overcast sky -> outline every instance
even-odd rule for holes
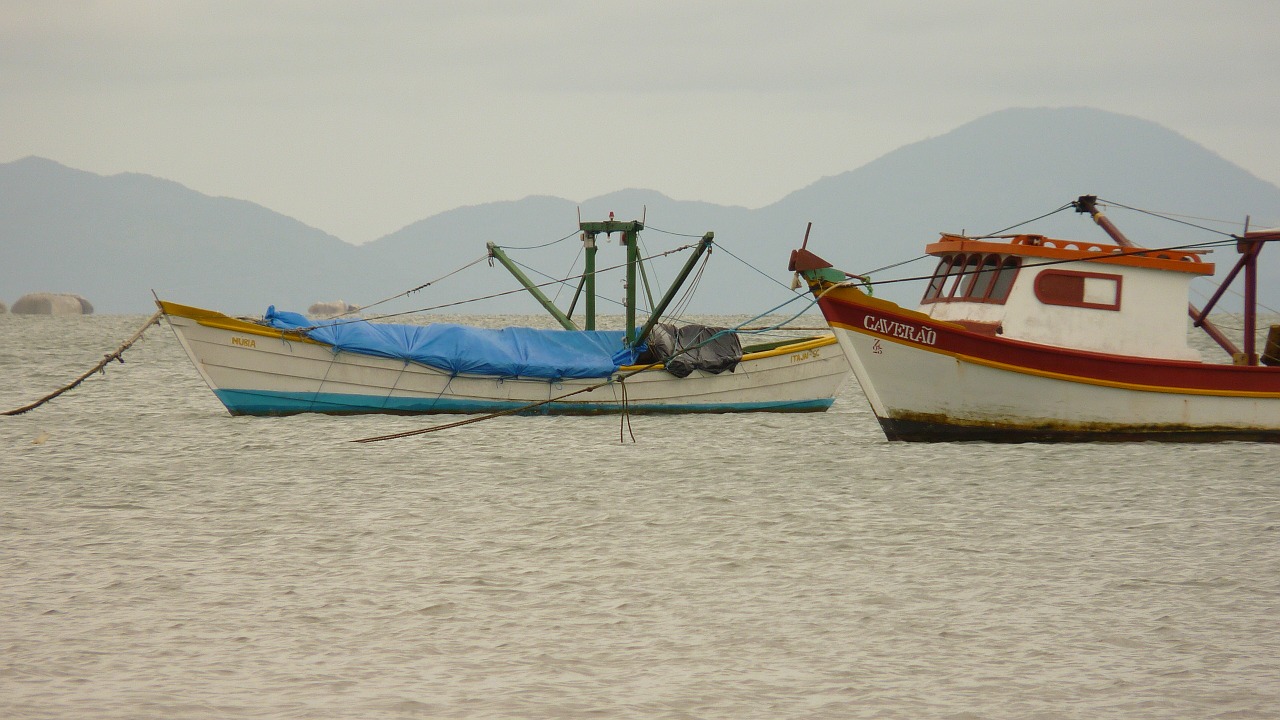
[[[1280,6],[1277,0],[982,1],[674,2],[535,1],[365,2],[238,0],[0,0],[0,163],[34,154],[95,173],[142,172],[176,181],[200,192],[250,200],[356,243],[368,242],[425,217],[459,206],[543,194],[578,200],[625,188],[651,188],[678,199],[760,207],[823,177],[851,170],[906,144],[935,136],[998,109],[1032,106],[1089,106],[1156,121],[1272,183],[1280,184]]]

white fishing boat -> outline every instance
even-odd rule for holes
[[[1215,273],[1198,249],[1138,248],[1097,208],[1097,197],[1083,196],[1072,204],[1106,231],[1115,244],[1059,240],[1032,234],[974,237],[946,234],[925,249],[939,261],[916,310],[870,296],[865,279],[836,270],[804,246],[792,253],[790,267],[808,282],[886,436],[891,440],[918,441],[1239,440],[1280,441],[1279,327],[1273,325],[1267,351],[1260,357],[1255,347],[1258,255],[1265,243],[1280,240],[1280,231],[1244,232],[1233,239],[1241,257],[1223,285],[1202,310],[1188,304],[1190,280]],[[1244,274],[1244,331],[1241,345],[1232,342],[1207,317],[1228,285]],[[1210,362],[1188,344],[1188,311],[1194,325],[1205,329],[1224,351],[1224,362]]]
[[[662,300],[654,305],[642,326],[637,321],[637,272],[643,273],[637,243],[640,221],[580,222],[586,265],[578,287],[585,300],[584,329],[558,308],[512,264],[501,249],[490,244],[489,256],[505,265],[563,327],[559,330],[520,328],[488,329],[441,323],[422,325],[394,324],[347,317],[320,320],[271,309],[261,318],[236,318],[218,312],[157,299],[157,303],[203,380],[232,415],[395,413],[405,414],[518,412],[524,414],[808,412],[827,410],[851,370],[830,333],[743,346],[737,333],[727,329],[662,322],[662,315],[698,261],[713,244],[713,235],[707,232]],[[595,294],[597,235],[618,233],[627,249],[626,330],[596,330]]]

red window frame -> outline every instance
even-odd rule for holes
[[[1116,274],[1051,269],[1041,271],[1036,277],[1033,288],[1036,298],[1042,303],[1047,305],[1119,311],[1121,306],[1123,276]],[[1114,302],[1109,303],[1088,302],[1084,300],[1085,281],[1090,278],[1107,280],[1114,282],[1115,294]]]
[[[941,256],[920,303],[925,304],[937,302],[976,302],[994,304],[1004,304],[1007,300],[1015,278],[1021,267],[1021,259],[1015,256],[991,254],[958,254]]]

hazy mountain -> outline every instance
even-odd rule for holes
[[[1280,188],[1261,180],[1180,135],[1148,121],[1086,108],[1006,110],[978,119],[947,134],[906,146],[858,169],[819,181],[760,211],[762,224],[784,224],[796,216],[815,219],[811,248],[848,271],[868,270],[905,259],[940,231],[988,233],[1040,216],[1085,193],[1135,208],[1236,221],[1235,227],[1214,226],[1221,230],[1240,232],[1247,214],[1280,223]],[[1149,247],[1208,241],[1221,237],[1189,226],[1109,207],[1107,213],[1135,243]],[[1069,238],[1109,240],[1087,217],[1068,210],[1017,230]],[[1236,261],[1234,250],[1220,250],[1209,256],[1224,272]]]
[[[171,300],[246,310],[257,307],[259,313],[275,298],[310,298],[314,287],[329,287],[344,267],[352,265],[359,250],[323,232],[249,202],[203,195],[173,182],[139,174],[124,174],[108,177],[71,169],[48,160],[30,157],[0,166],[0,243],[5,261],[0,264],[0,290],[14,299],[31,291],[72,292],[88,298],[100,313],[150,312],[152,288]]]
[[[762,312],[788,299],[786,261],[813,221],[809,248],[846,270],[863,272],[917,257],[939,231],[993,232],[1046,213],[1085,193],[1138,208],[1243,222],[1248,213],[1259,223],[1280,221],[1280,190],[1196,144],[1150,121],[1084,108],[1007,110],[981,118],[941,136],[906,146],[855,170],[820,180],[764,208],[752,209],[673,200],[653,190],[625,190],[580,202],[545,196],[459,208],[422,220],[359,248],[250,202],[207,196],[169,181],[131,173],[104,178],[34,157],[0,165],[0,298],[11,302],[29,291],[71,292],[85,296],[101,313],[148,312],[153,287],[165,299],[258,315],[270,304],[301,311],[315,301],[342,299],[362,306],[427,283],[484,257],[486,241],[504,245],[535,281],[570,275],[581,244],[576,236],[577,219],[645,219],[644,252],[651,255],[694,242],[705,231],[715,231],[717,244],[690,311],[741,314]],[[438,306],[517,288],[505,270],[478,264],[382,307],[389,311]],[[1135,242],[1149,246],[1208,241],[1220,235],[1112,207],[1107,212]],[[1066,211],[1018,230],[1104,241],[1105,237],[1086,217]],[[537,307],[524,296],[510,295],[474,304],[443,307],[439,312],[534,313]],[[934,263],[925,260],[876,274],[878,280],[928,273]],[[616,273],[600,279],[603,312],[623,293]],[[913,302],[921,288],[889,284],[877,290],[888,298]],[[657,262],[652,280],[662,283],[674,276],[684,257]],[[622,248],[608,242],[597,256],[601,268],[623,262]],[[1264,301],[1275,302],[1280,271],[1263,270]],[[1224,275],[1237,257],[1229,248],[1210,256]],[[567,306],[573,287],[549,287],[546,292]]]

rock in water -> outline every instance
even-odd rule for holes
[[[84,298],[78,295],[53,293],[32,293],[23,296],[16,301],[12,309],[12,314],[45,315],[88,315],[94,312],[92,305]]]
[[[349,304],[343,300],[328,302],[316,302],[309,307],[307,313],[309,317],[332,317],[358,311],[360,307]]]

